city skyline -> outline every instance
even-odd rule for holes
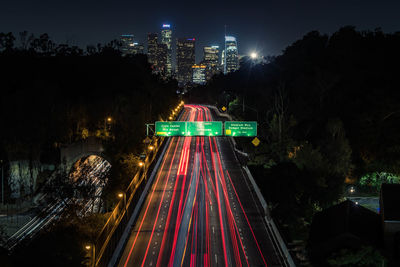
[[[223,45],[224,28],[227,24],[227,33],[239,38],[238,46],[242,54],[255,50],[266,56],[280,54],[285,48],[308,32],[314,30],[329,34],[346,25],[354,25],[360,30],[372,30],[380,26],[385,32],[396,32],[400,27],[397,15],[400,5],[398,1],[385,1],[384,5],[371,0],[361,2],[340,0],[330,3],[324,3],[314,0],[303,3],[298,3],[294,1],[278,2],[250,2],[243,5],[235,1],[229,6],[230,12],[221,12],[226,8],[226,4],[222,2],[216,3],[205,1],[195,9],[195,15],[187,16],[193,8],[189,6],[183,6],[176,1],[172,1],[167,4],[157,0],[150,6],[118,0],[111,3],[88,0],[83,4],[74,0],[63,3],[51,2],[43,0],[33,2],[26,0],[13,1],[5,0],[0,11],[0,31],[6,32],[10,31],[16,33],[26,30],[37,35],[46,32],[58,43],[68,42],[83,47],[90,44],[105,43],[118,38],[121,34],[132,33],[136,36],[139,43],[145,43],[148,32],[158,31],[160,26],[164,23],[170,23],[175,36],[195,36],[198,41],[198,48],[210,45]],[[218,16],[209,17],[204,15],[210,5]],[[196,52],[199,57],[203,52],[199,49]]]
[[[163,22],[159,28],[159,31],[149,31],[147,34],[147,39],[145,42],[141,42],[134,33],[124,33],[120,35],[120,39],[122,42],[123,36],[135,36],[134,39],[136,43],[143,44],[145,53],[150,56],[149,62],[151,63],[154,61],[155,51],[157,49],[152,46],[156,43],[161,44],[165,44],[167,47],[167,60],[166,58],[167,63],[166,68],[167,72],[167,76],[172,75],[174,70],[176,70],[177,62],[176,45],[175,45],[179,38],[186,38],[181,36],[176,36],[173,32],[171,23],[167,23]],[[204,50],[207,48],[218,48],[220,47],[219,43],[222,41],[221,47],[224,47],[225,42],[224,39],[224,35],[222,35],[221,40],[215,41],[208,40],[201,42],[206,44],[202,46],[195,46],[195,63],[200,65],[205,58],[207,52]],[[217,50],[218,58],[223,58],[222,54],[225,49]],[[251,53],[258,50],[253,50],[245,52],[244,54],[238,53],[238,55],[245,55],[250,56]],[[149,37],[151,34],[155,40],[150,41]],[[193,35],[191,36],[198,42],[199,40]],[[238,49],[238,42],[236,38],[236,46]]]
[[[121,46],[120,50],[123,56],[130,54],[142,54],[144,53],[148,56],[148,61],[152,66],[154,73],[161,74],[164,78],[171,77],[178,77],[179,83],[184,84],[188,83],[181,77],[187,75],[182,73],[178,73],[178,64],[179,56],[177,48],[172,41],[174,39],[170,24],[162,24],[160,35],[156,32],[148,33],[147,38],[147,49],[146,54],[144,51],[143,44],[139,44],[133,34],[122,34],[120,37]],[[196,46],[192,47],[194,51],[194,59],[192,53],[190,56],[190,61],[193,62],[192,69],[192,84],[202,84],[211,79],[216,74],[220,72],[228,73],[239,69],[239,56],[236,36],[224,36],[225,42],[224,48],[221,52],[218,45],[204,46],[202,49],[204,55],[196,57]],[[195,42],[197,38],[182,38],[176,37],[176,44],[179,44],[179,40],[189,40]],[[134,49],[139,46],[143,49]],[[191,64],[186,64],[185,69]],[[224,55],[226,50],[228,56]],[[182,62],[183,57],[179,58]],[[224,61],[227,60],[228,64]]]

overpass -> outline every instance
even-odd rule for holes
[[[71,144],[61,146],[60,152],[61,165],[68,174],[72,167],[79,159],[94,155],[107,159],[107,157],[104,153],[104,147],[101,139],[94,137],[89,137],[85,139]]]

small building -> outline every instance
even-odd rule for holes
[[[382,239],[380,218],[378,214],[349,200],[340,203],[315,214],[311,226],[309,237],[309,248],[311,259],[314,263],[323,265],[326,258],[334,252],[344,248],[351,249],[356,249],[365,246],[371,246],[376,248],[381,247]]]
[[[400,205],[399,207],[400,199],[400,184],[382,184],[380,194],[380,211],[382,223],[383,236],[385,249],[388,253],[398,259],[400,258]]]

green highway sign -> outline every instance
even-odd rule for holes
[[[257,136],[257,122],[253,121],[225,121],[225,136],[231,136],[236,137],[243,136],[247,137],[252,136]]]
[[[219,136],[223,135],[222,122],[218,121],[201,121],[195,122],[177,121],[173,121],[165,122],[157,121],[155,124],[155,132],[157,136]]]
[[[182,121],[170,121],[166,122],[159,121],[155,122],[155,132],[157,136],[184,136],[186,133],[186,122]]]
[[[158,136],[221,136],[226,135],[224,136],[241,137],[239,136],[252,137],[257,136],[257,122],[251,121],[225,121],[225,132],[223,132],[222,121],[198,121],[194,122],[178,121],[169,121],[163,122],[158,120],[155,124],[155,134]]]
[[[187,122],[186,136],[219,136],[223,135],[222,126],[222,122],[218,121],[200,121],[196,122]]]

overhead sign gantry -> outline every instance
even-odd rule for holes
[[[233,121],[225,121],[225,131],[223,131],[223,125],[221,121],[198,121],[194,122],[178,121],[170,121],[166,122],[162,121],[157,121],[155,124],[155,134],[158,136],[219,136],[246,137],[253,137],[257,135],[257,123],[253,121],[254,122],[239,121],[241,122]]]
[[[201,121],[195,122],[177,121],[173,121],[165,122],[157,121],[155,124],[155,132],[157,136],[220,136],[223,134],[222,127],[222,122],[218,121]]]

